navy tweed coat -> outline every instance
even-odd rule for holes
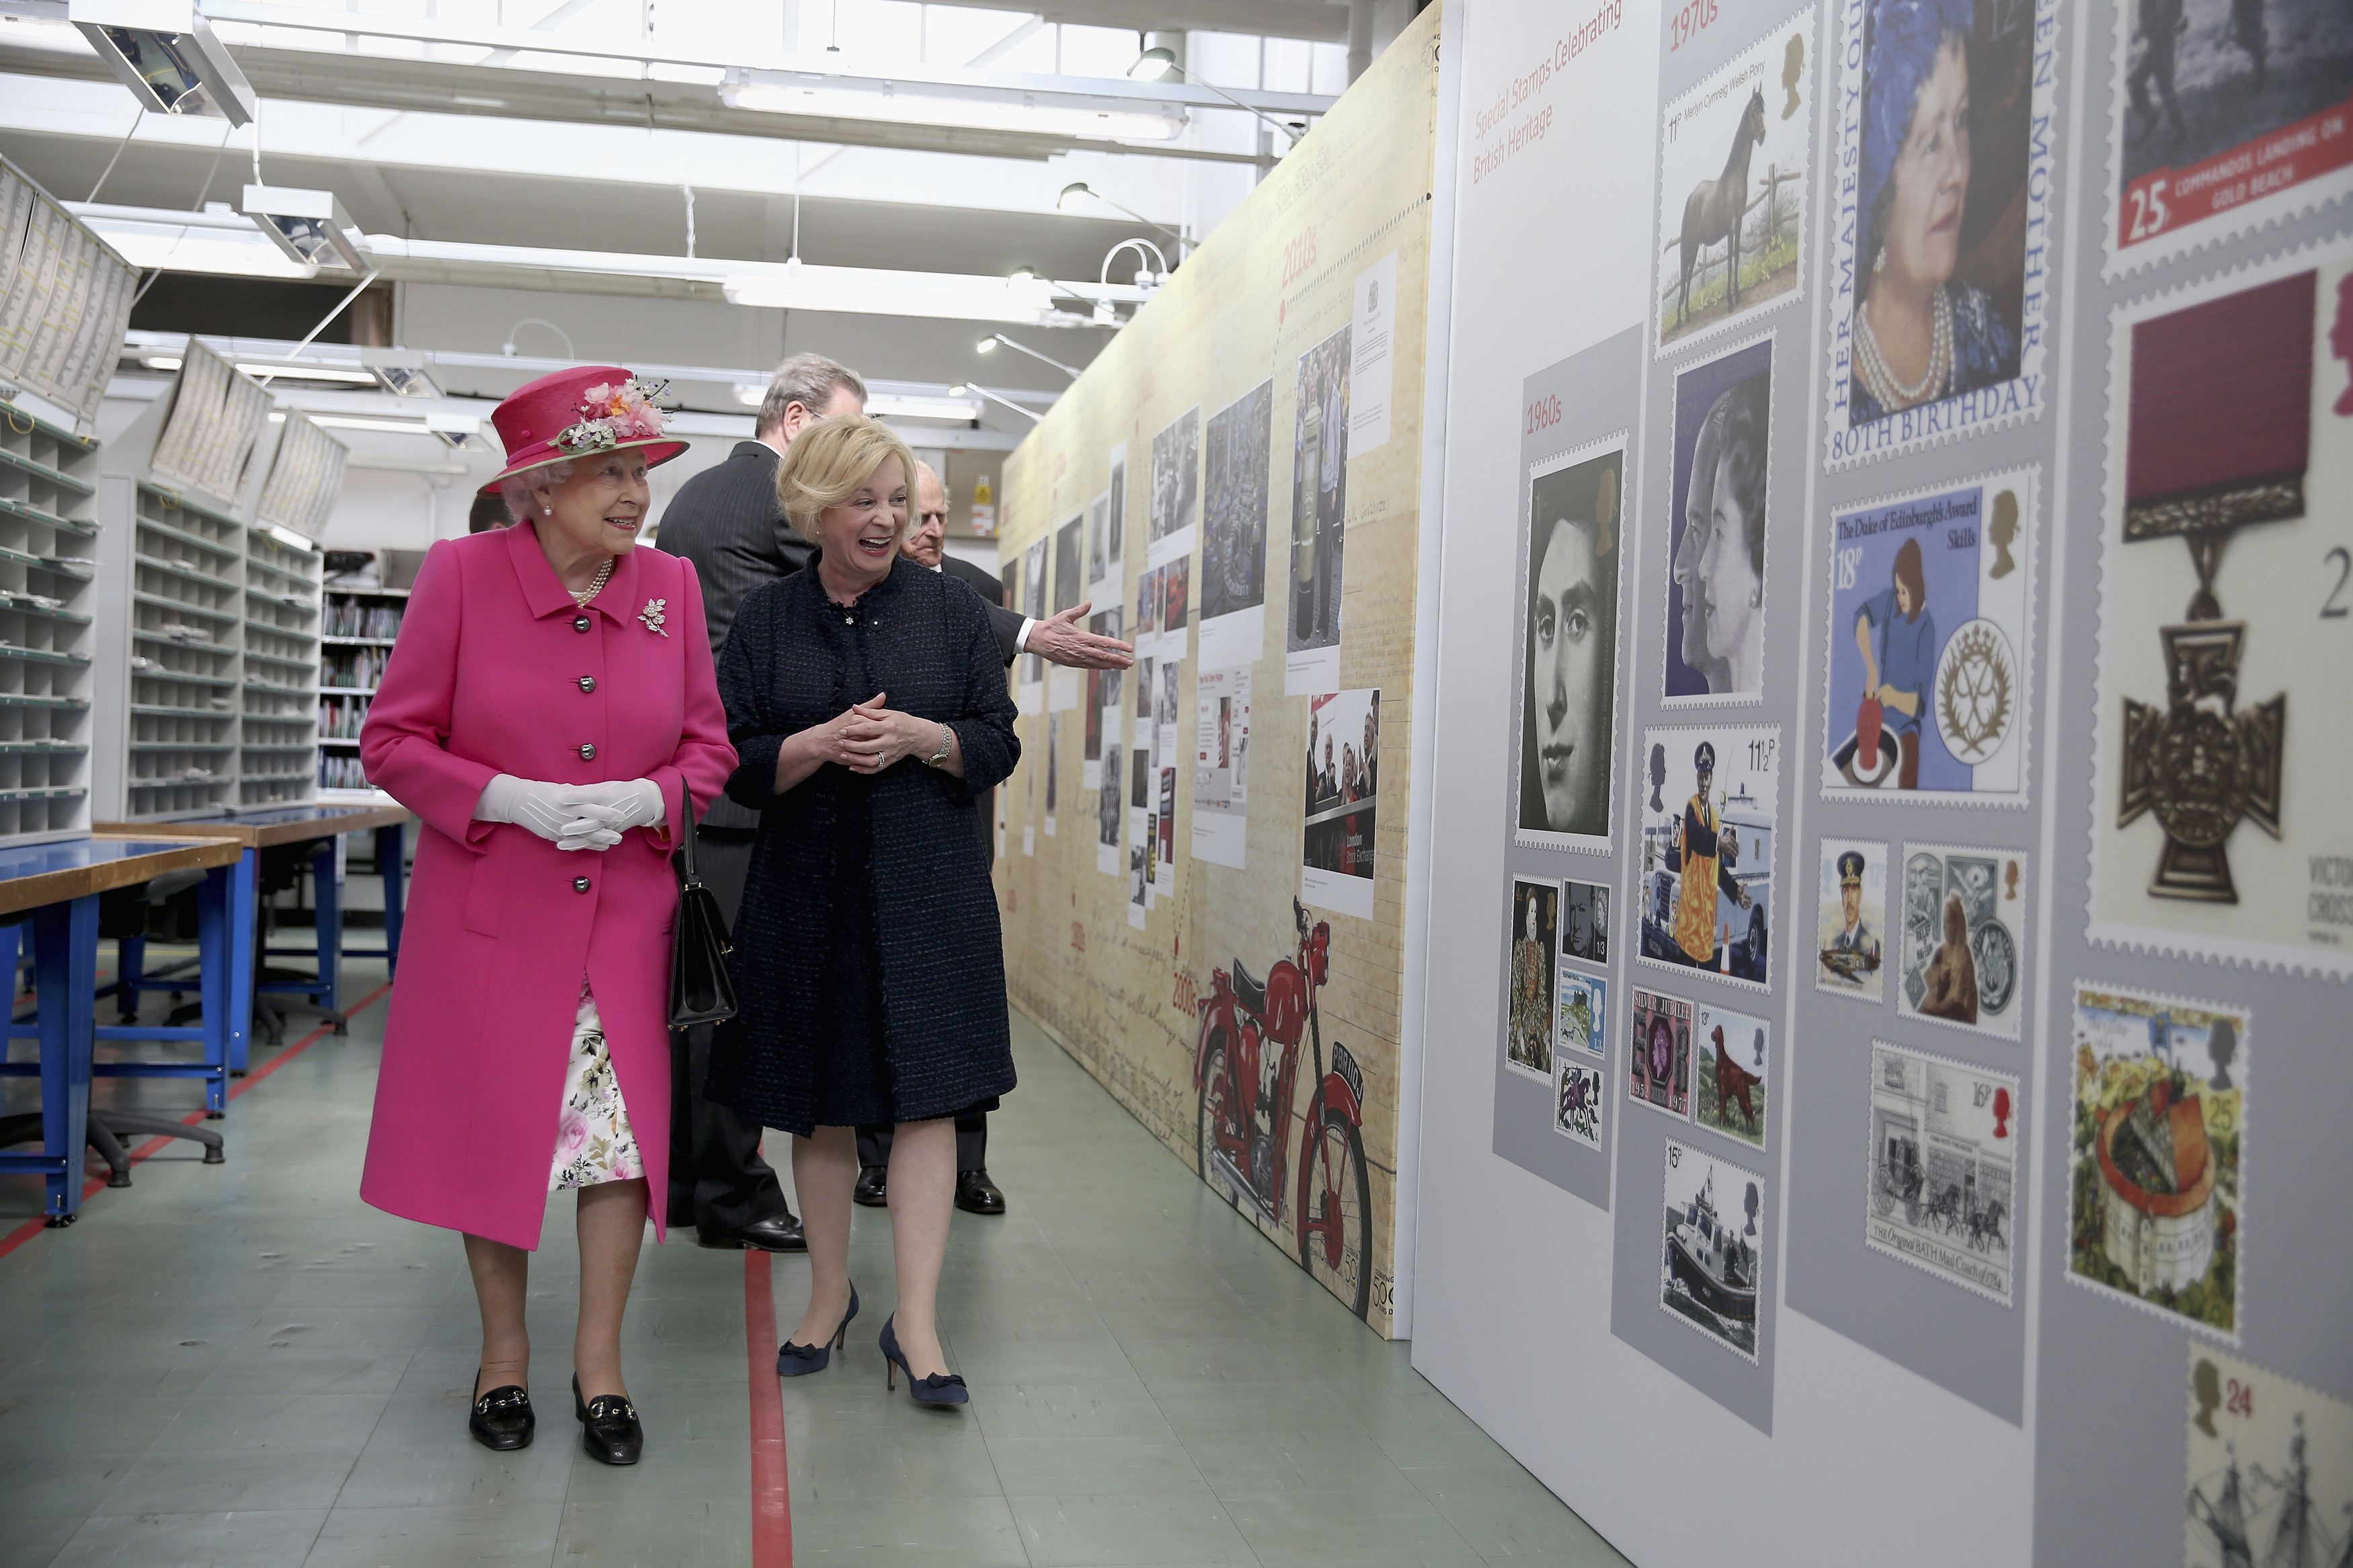
[[[1020,755],[1003,657],[984,601],[965,583],[901,557],[889,575],[859,600],[854,626],[827,598],[815,569],[756,587],[744,598],[718,663],[718,683],[741,763],[727,784],[729,796],[762,814],[729,959],[741,1011],[714,1038],[707,1095],[751,1120],[804,1136],[813,1130],[818,1051],[827,1048],[820,991],[836,931],[832,905],[837,809],[845,788],[871,788],[871,887],[890,1078],[900,1118],[910,1121],[949,1115],[1015,1086],[998,912],[976,815],[989,790],[1010,773]],[[875,693],[845,690],[853,637],[891,708],[953,726],[965,763],[962,780],[908,758],[868,782],[830,763],[780,796],[773,787],[782,742]]]

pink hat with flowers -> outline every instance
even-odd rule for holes
[[[514,473],[622,447],[644,447],[649,466],[665,462],[687,450],[685,442],[664,437],[664,416],[654,401],[667,389],[666,382],[639,380],[623,366],[594,365],[565,369],[539,378],[516,390],[498,405],[491,416],[505,447],[506,467],[480,489],[489,495]]]

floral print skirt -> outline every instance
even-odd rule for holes
[[[645,1174],[595,1000],[584,984],[576,1013],[549,1188],[557,1191],[641,1177]]]

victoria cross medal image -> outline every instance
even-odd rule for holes
[[[1597,453],[1575,454],[1538,467],[1531,479],[1517,816],[1517,842],[1543,847],[1607,849],[1615,719],[1618,594],[1622,549],[1623,441]]]
[[[1772,918],[1773,865],[1778,809],[1779,731],[1772,726],[1646,729],[1642,843],[1639,887],[1643,960],[1677,967],[1701,969],[1760,987],[1767,982]]]
[[[1762,1187],[1759,1178],[1700,1149],[1671,1142],[1665,1143],[1665,1197],[1661,1279],[1661,1308],[1753,1363],[1757,1362],[1761,1262],[1764,1252]]]
[[[1548,1082],[1552,1074],[1556,1019],[1555,1010],[1556,954],[1557,950],[1558,884],[1515,878],[1511,904],[1512,921],[1507,962],[1506,1065]]]

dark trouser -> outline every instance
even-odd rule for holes
[[[987,1119],[985,1112],[955,1117],[958,1172],[986,1169]],[[858,1159],[861,1168],[887,1166],[894,1132],[891,1126],[860,1126],[857,1131]]]
[[[763,1128],[744,1121],[733,1111],[702,1097],[713,1028],[706,1026],[670,1035],[672,1065],[671,1140],[667,1206],[667,1224],[708,1234],[733,1230],[790,1211],[775,1172],[759,1154]],[[697,868],[732,928],[739,909],[754,842],[752,834],[705,826],[697,833]]]

